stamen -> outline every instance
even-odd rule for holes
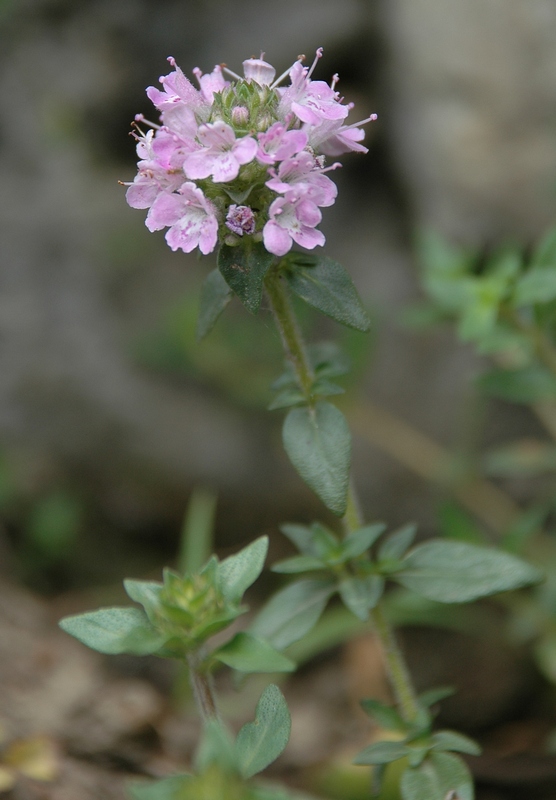
[[[201,83],[200,78],[202,77],[203,73],[198,67],[195,67],[192,71],[198,82],[200,87],[201,87]]]
[[[309,79],[322,55],[323,55],[323,49],[324,48],[321,47],[317,48],[315,58],[311,67],[308,72],[306,77]]]
[[[339,76],[336,72],[332,77],[330,85],[330,87],[333,91],[335,88],[335,87],[339,80]]]
[[[224,66],[222,68],[223,72],[225,72],[235,79],[238,80],[243,80],[239,75],[228,68],[229,67]]]
[[[302,55],[299,55],[295,62],[283,73],[279,77],[279,78],[274,81],[270,87],[271,90],[278,86],[286,77],[290,74],[291,70],[295,64],[304,60],[306,56]]]
[[[156,130],[160,130],[161,126],[152,122],[148,120],[141,114],[136,114],[134,120],[135,118],[135,123],[131,123],[140,130],[136,124],[136,122],[142,122],[143,124]]]
[[[348,130],[356,128],[369,122],[376,121],[378,118],[378,114],[374,113],[369,116],[369,117],[358,122],[352,124],[348,126],[342,126],[339,132],[344,132]]]
[[[337,168],[341,168],[342,164],[340,162],[336,162],[331,165],[325,168],[320,169],[319,171],[322,175],[326,172],[335,170]]]

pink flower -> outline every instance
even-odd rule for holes
[[[315,228],[321,220],[321,212],[313,202],[304,199],[293,202],[289,201],[285,198],[279,197],[271,205],[269,209],[270,218],[263,228],[263,242],[267,251],[278,256],[283,256],[291,249],[293,241],[308,249],[325,244],[325,236]]]
[[[126,193],[126,200],[131,207],[140,209],[149,208],[160,193],[176,190],[182,182],[182,175],[168,170],[157,160],[155,149],[156,140],[154,130],[149,130],[146,134],[134,135],[138,138],[137,152],[141,159],[138,163],[138,173],[132,183],[124,184],[129,187]]]
[[[349,112],[349,107],[340,103],[338,93],[330,86],[322,81],[310,81],[310,75],[322,52],[320,47],[315,62],[310,71],[298,61],[290,69],[291,85],[284,90],[278,111],[284,116],[292,112],[303,122],[313,125],[317,125],[323,120],[333,120],[344,119]]]
[[[261,86],[269,86],[274,79],[276,71],[270,64],[264,61],[262,57],[264,54],[263,52],[260,59],[252,58],[248,59],[243,62],[244,75],[247,82],[255,81],[257,83]]]
[[[259,162],[266,164],[272,164],[276,161],[282,161],[300,152],[306,147],[308,139],[307,135],[304,131],[298,130],[287,130],[285,125],[280,122],[276,122],[265,132],[258,134],[259,147],[256,157]]]
[[[234,130],[220,119],[219,122],[204,124],[199,127],[197,138],[201,145],[201,149],[185,158],[184,170],[187,177],[193,180],[206,178],[210,175],[215,183],[233,181],[238,175],[240,166],[253,160],[257,151],[257,142],[252,138],[247,136],[236,140]]]
[[[318,126],[304,126],[308,136],[309,145],[316,151],[329,156],[337,156],[350,151],[367,153],[369,149],[359,143],[364,139],[365,133],[359,126],[377,120],[377,114],[372,114],[366,119],[351,125],[344,125],[339,121],[322,121]]]
[[[154,87],[147,87],[147,96],[159,110],[164,111],[173,107],[178,104],[183,104],[191,108],[199,108],[203,103],[203,99],[200,92],[194,88],[193,84],[187,79],[172,57],[167,58],[172,66],[174,66],[175,71],[165,76],[161,76],[159,80],[163,87],[163,93]]]
[[[211,73],[205,74],[198,68],[193,69],[193,73],[196,77],[200,86],[202,96],[207,103],[212,104],[214,97],[214,93],[222,91],[225,87],[229,86],[229,82],[224,79],[221,66],[216,65]]]
[[[317,161],[310,153],[303,151],[295,156],[282,162],[278,167],[278,171],[271,169],[268,173],[273,177],[265,183],[269,188],[280,194],[286,194],[287,199],[300,198],[308,199],[319,206],[329,206],[333,204],[337,195],[337,188],[334,182],[327,177],[319,166]],[[338,165],[332,165],[331,169]]]
[[[211,253],[217,243],[218,221],[216,215],[216,209],[199,188],[193,182],[185,182],[176,193],[164,193],[159,195],[152,205],[147,217],[145,224],[150,231],[160,230],[170,225],[165,237],[168,244],[173,251],[180,249],[187,253],[191,252],[197,245],[203,254]]]

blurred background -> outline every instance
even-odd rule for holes
[[[421,297],[413,243],[416,231],[431,228],[455,244],[486,252],[506,241],[527,248],[553,223],[556,209],[556,4],[543,0],[243,0],[0,0],[0,253],[0,546],[3,575],[67,606],[72,594],[118,583],[125,573],[141,576],[175,556],[187,497],[199,484],[218,492],[217,545],[233,549],[285,520],[324,517],[319,504],[294,473],[281,449],[281,412],[268,413],[269,385],[282,366],[279,342],[265,311],[254,319],[235,301],[205,343],[194,342],[198,290],[213,261],[168,251],[162,233],[148,234],[142,212],[128,208],[120,182],[134,179],[136,156],[129,128],[136,112],[157,119],[143,90],[168,71],[167,56],[172,55],[188,76],[197,65],[205,72],[223,61],[236,72],[245,58],[262,53],[281,73],[303,52],[310,61],[318,45],[325,50],[314,77],[327,80],[338,71],[342,95],[356,104],[350,122],[378,112],[378,121],[367,127],[368,156],[349,155],[334,176],[340,188],[338,203],[323,214],[328,255],[347,266],[373,318],[370,336],[343,331],[305,314],[313,338],[339,337],[352,359],[357,383],[343,406],[355,427],[354,474],[366,515],[396,525],[415,519],[425,534],[438,532],[439,506],[454,518],[446,487],[463,454],[478,443],[493,445],[512,436],[538,434],[540,424],[524,407],[478,400],[473,382],[483,362],[447,328],[418,334],[404,322],[404,312]],[[494,485],[478,487],[487,495],[467,502],[501,529],[530,491],[529,485],[514,479],[511,500]],[[499,703],[503,706],[527,695],[518,676]],[[484,659],[495,676],[508,659],[489,652]],[[272,546],[277,555],[285,546],[275,535]],[[484,724],[504,713],[497,706]]]

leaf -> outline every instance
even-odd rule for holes
[[[278,562],[272,566],[271,571],[283,574],[292,574],[315,570],[321,570],[326,568],[326,564],[321,559],[307,555],[299,555]]]
[[[201,487],[196,487],[191,494],[182,526],[179,559],[178,557],[179,568],[182,573],[192,574],[200,571],[210,555],[212,549],[214,522],[217,498],[215,492]]]
[[[415,548],[405,557],[403,569],[392,577],[407,588],[429,599],[447,603],[463,603],[500,592],[523,587],[540,581],[543,577],[538,570],[515,556],[493,549],[480,547],[457,541],[431,540]]]
[[[107,608],[68,617],[61,620],[59,624],[63,630],[91,648],[100,652],[108,654],[128,653],[138,655],[143,655],[156,652],[164,643],[166,637],[160,633],[150,624],[146,615],[142,610],[131,607],[123,608]]]
[[[330,509],[340,517],[346,512],[351,450],[351,435],[344,415],[337,409],[326,401],[319,401],[314,408],[305,407],[292,409],[285,418],[283,430],[283,443],[290,460],[300,475]]]
[[[419,706],[420,705],[426,708],[429,708],[446,698],[455,694],[455,688],[448,686],[442,686],[433,688],[422,693],[418,697]]]
[[[289,585],[274,595],[260,611],[250,629],[251,633],[262,637],[279,650],[283,649],[302,638],[316,623],[321,615],[328,600],[335,588],[333,580],[302,579]]]
[[[295,670],[296,664],[274,648],[265,640],[248,633],[240,632],[233,637],[230,641],[210,655],[233,669],[246,673],[261,672],[290,672]]]
[[[287,407],[298,405],[306,402],[306,396],[296,388],[290,387],[280,392],[268,406],[268,410],[275,410]]]
[[[389,536],[380,547],[378,551],[378,561],[393,561],[401,559],[415,538],[416,528],[415,524],[409,524],[401,528]]]
[[[515,288],[514,297],[514,306],[521,307],[539,303],[548,303],[556,298],[556,261],[549,266],[543,266],[533,267],[526,272],[519,280]]]
[[[326,257],[319,257],[314,264],[294,264],[292,269],[288,269],[285,274],[292,291],[311,306],[344,325],[367,333],[370,328],[370,320],[362,304],[356,289],[348,273],[338,262]]]
[[[369,610],[375,607],[379,600],[382,594],[384,586],[384,579],[378,575],[369,575],[363,578],[353,577],[349,577],[342,580],[339,584],[338,589],[342,600],[346,606],[358,619],[367,620],[369,616]]]
[[[142,781],[132,782],[127,785],[127,790],[132,800],[176,800],[177,794],[186,783],[191,780],[191,775],[177,775],[155,781]]]
[[[382,523],[376,523],[362,527],[351,533],[343,540],[342,544],[343,560],[347,560],[359,557],[371,547],[387,527]]]
[[[311,532],[311,527],[293,523],[288,523],[280,526],[281,532],[303,553],[309,555],[314,555],[312,531]]]
[[[154,624],[155,618],[154,616],[159,605],[159,597],[160,593],[163,588],[163,584],[159,582],[153,582],[128,579],[124,579],[124,588],[130,599],[142,605],[150,621]]]
[[[214,326],[219,316],[229,303],[233,294],[219,269],[214,269],[206,278],[201,289],[200,304],[196,327],[196,339],[199,342],[208,335]]]
[[[370,699],[361,700],[361,705],[364,711],[382,728],[386,730],[391,730],[401,732],[406,732],[408,726],[395,708],[395,707],[386,705],[376,700]]]
[[[245,724],[239,731],[235,744],[238,764],[242,776],[247,779],[263,770],[279,756],[285,748],[289,739],[291,724],[291,720],[285,699],[277,686],[271,684],[264,691],[257,705],[254,722]]]
[[[469,770],[459,757],[445,753],[432,753],[419,768],[407,770],[403,773],[400,786],[403,800],[445,800],[453,792],[459,800],[473,800],[474,796],[473,783]]]
[[[455,751],[477,756],[481,754],[481,747],[474,741],[465,735],[452,731],[447,730],[434,733],[432,737],[434,744],[434,749],[438,751]]]
[[[538,401],[555,399],[556,395],[556,377],[543,367],[529,366],[518,370],[496,369],[492,370],[479,378],[477,382],[478,387],[487,394],[513,402],[527,404]]]
[[[199,776],[215,765],[226,772],[233,773],[237,772],[237,762],[235,744],[229,730],[218,719],[211,719],[204,724],[200,743],[196,752],[194,762],[196,772]]]
[[[266,250],[261,242],[254,242],[252,237],[248,237],[237,246],[233,247],[224,244],[220,248],[217,258],[218,267],[228,285],[239,298],[250,313],[257,314],[261,301],[265,275],[276,258]]]
[[[248,587],[258,578],[263,568],[268,548],[268,537],[263,535],[236,554],[225,559],[217,565],[217,577],[220,588],[225,597],[233,602],[239,601]]]
[[[357,765],[375,765],[389,763],[406,757],[408,753],[408,746],[402,742],[390,741],[382,741],[372,744],[359,753],[352,762]]]

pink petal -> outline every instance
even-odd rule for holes
[[[263,229],[263,239],[264,245],[267,251],[275,255],[280,256],[284,255],[291,249],[292,243],[292,239],[288,232],[274,221],[270,219],[265,225]]]
[[[203,223],[199,240],[199,249],[205,255],[212,252],[217,242],[218,223],[215,217],[207,217]]]
[[[227,182],[235,179],[239,172],[239,164],[233,152],[227,151],[214,156],[214,164],[212,170],[213,181],[216,183],[221,182]]]
[[[325,244],[325,238],[321,231],[310,227],[302,226],[299,230],[291,232],[292,237],[297,244],[308,249],[312,249],[317,246],[321,246]]]
[[[207,177],[211,174],[216,157],[206,150],[201,150],[187,156],[184,162],[183,167],[186,176],[190,179],[202,179]]]
[[[164,193],[159,195],[153,204],[147,216],[145,223],[147,227],[150,231],[160,230],[166,226],[173,225],[182,217],[184,209],[184,204],[183,200],[179,195]]]
[[[242,165],[248,163],[253,160],[257,152],[258,146],[256,141],[250,137],[244,137],[244,138],[237,140],[232,149],[235,159]]]

